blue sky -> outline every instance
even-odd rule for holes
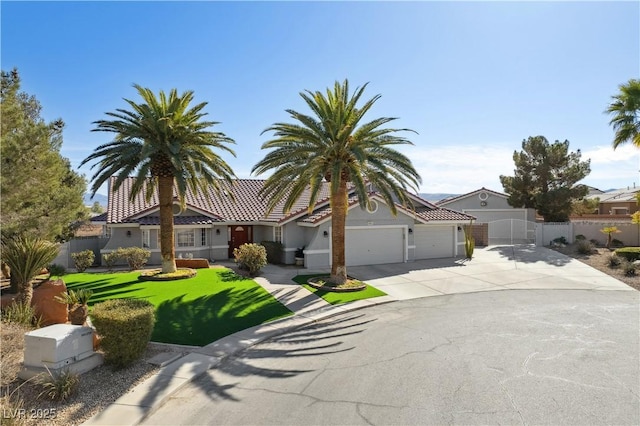
[[[634,2],[210,2],[1,2],[1,69],[19,68],[25,91],[38,97],[46,120],[61,117],[66,123],[62,153],[76,166],[100,144],[110,141],[109,134],[91,132],[93,121],[105,118],[104,113],[125,106],[123,98],[138,100],[133,83],[155,90],[194,90],[196,102],[207,101],[208,118],[222,123],[214,128],[235,139],[237,158],[223,155],[239,177],[249,178],[251,167],[265,155],[259,148],[271,135],[260,133],[274,122],[290,120],[284,109],[307,111],[298,93],[304,90],[322,90],[347,77],[353,87],[369,82],[365,97],[383,94],[369,117],[398,116],[395,126],[416,130],[419,135],[409,135],[415,146],[402,148],[424,178],[419,192],[463,193],[483,186],[500,191],[499,174],[513,174],[512,154],[528,136],[543,135],[551,141],[569,139],[572,150],[580,149],[592,162],[592,173],[582,182],[605,190],[639,183],[640,151],[633,147],[611,148],[613,133],[604,110],[620,84],[640,75],[640,3]],[[87,167],[79,170],[89,178],[94,173]]]

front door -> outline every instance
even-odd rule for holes
[[[233,258],[233,250],[246,243],[250,243],[252,240],[252,227],[245,225],[235,225],[229,227],[230,231],[230,241],[228,242],[229,248],[229,258]]]

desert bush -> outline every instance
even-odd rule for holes
[[[253,243],[242,244],[239,248],[235,248],[233,252],[236,264],[238,262],[239,267],[248,271],[250,275],[255,275],[261,268],[267,264],[267,253],[265,247],[261,245]]]
[[[582,240],[586,240],[586,237],[584,235],[580,234],[579,234],[575,236],[575,240],[576,242]]]
[[[564,236],[560,236],[552,240],[553,243],[567,245],[568,243],[568,242]]]
[[[591,239],[588,241],[592,243],[591,244],[595,247],[596,247],[600,245],[600,242],[596,239]]]
[[[59,401],[65,401],[77,391],[79,384],[79,375],[66,369],[58,373],[54,374],[47,367],[47,372],[48,374],[41,377],[37,384],[44,390],[37,396],[40,398],[45,397],[52,400]]]
[[[584,240],[580,240],[576,245],[576,249],[578,253],[583,254],[590,254],[592,253],[594,249],[594,244],[589,241]]]
[[[626,276],[635,276],[636,274],[636,268],[637,268],[634,262],[626,260],[624,260],[621,265],[623,272]]]
[[[1,394],[0,399],[0,405],[3,411],[1,419],[2,419],[1,424],[4,426],[22,426],[27,424],[25,416],[20,415],[25,409],[25,405],[24,398],[19,394],[14,395],[15,391],[10,394],[0,389]]]
[[[622,261],[622,260],[617,254],[613,253],[607,257],[607,263],[609,267],[614,268],[620,265]]]
[[[121,252],[120,254],[117,250],[110,253],[107,253],[103,255],[103,261],[106,267],[110,270],[111,270],[116,263],[120,260],[121,260]]]
[[[95,258],[95,253],[91,250],[88,249],[80,252],[72,253],[71,256],[74,262],[75,267],[78,272],[84,272],[88,268],[93,265]]]
[[[21,302],[10,303],[0,311],[0,317],[4,322],[11,323],[16,323],[31,327],[32,326],[39,326],[40,318],[36,316],[36,311],[34,306]]]
[[[102,339],[101,345],[104,351],[105,361],[117,367],[125,367],[131,364],[142,356],[151,337],[155,322],[154,307],[148,300],[139,299],[113,299],[94,305],[91,316],[92,322]]]
[[[66,274],[66,267],[58,264],[52,263],[47,268],[51,277],[60,277]]]
[[[268,263],[275,264],[281,264],[282,262],[283,247],[282,243],[278,242],[270,241],[262,241],[261,245],[265,247],[267,255],[267,259]]]
[[[621,240],[617,239],[613,238],[615,239],[612,239],[611,246],[614,247],[624,247],[624,243]]]
[[[149,250],[137,247],[130,247],[122,250],[122,255],[126,261],[129,266],[130,270],[137,270],[143,268],[146,264],[152,253]]]
[[[617,255],[622,257],[632,262],[636,260],[640,259],[640,247],[622,247],[624,248],[619,248],[614,251]]]

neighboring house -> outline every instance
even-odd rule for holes
[[[303,194],[289,214],[284,214],[280,206],[266,216],[266,202],[258,196],[264,180],[240,179],[220,196],[211,194],[211,200],[201,194],[186,193],[186,208],[181,209],[176,196],[174,205],[176,253],[178,257],[189,254],[213,260],[231,258],[234,248],[249,242],[274,241],[281,242],[284,248],[283,263],[293,264],[296,249],[304,247],[306,268],[330,267],[331,251],[331,211],[327,184],[310,214],[308,207],[309,193]],[[470,222],[472,216],[445,208],[438,207],[417,196],[408,194],[414,205],[410,210],[397,204],[398,214],[394,217],[381,197],[372,191],[372,210],[361,210],[355,197],[350,198],[346,232],[346,261],[349,266],[403,262],[420,259],[454,257],[458,255],[460,245],[465,243],[460,225]],[[107,214],[105,224],[106,234],[110,239],[100,253],[104,254],[121,247],[138,246],[148,248],[151,252],[150,264],[160,263],[159,225],[159,208],[156,194],[147,204],[143,191],[132,203],[128,199],[134,178],[127,178],[116,193],[111,193],[111,184],[115,178],[111,178]]]
[[[535,229],[534,225],[528,223],[536,221],[535,209],[519,208],[512,207],[507,203],[508,195],[482,187],[477,190],[464,194],[444,199],[435,203],[438,207],[451,209],[475,216],[474,236],[476,240],[476,245],[486,245],[490,243],[506,242],[501,240],[511,240],[514,235],[521,231],[517,239],[528,240],[534,237]],[[515,219],[516,222],[516,233],[512,232]],[[488,226],[492,222],[496,224],[493,230]],[[492,242],[488,241],[495,236],[496,241]],[[504,233],[509,232],[509,237]]]
[[[609,215],[628,216],[639,210],[637,203],[637,195],[640,189],[634,185],[635,186],[625,188],[590,194],[586,198],[590,199],[599,198],[598,215]]]

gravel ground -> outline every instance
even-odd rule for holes
[[[640,291],[640,267],[635,276],[626,276],[620,267],[614,268],[610,268],[608,264],[608,258],[613,253],[609,249],[603,248],[598,248],[594,249],[593,253],[588,255],[584,255],[577,252],[575,244],[571,244],[564,247],[550,247],[553,249],[578,260],[615,278],[625,283],[631,287]]]
[[[4,397],[1,402],[3,413],[1,424],[47,425],[78,425],[105,408],[111,403],[157,371],[159,368],[145,361],[162,351],[181,351],[165,345],[149,344],[143,358],[128,368],[116,370],[104,365],[81,375],[79,387],[75,395],[65,402],[58,402],[38,397],[42,389],[32,381],[24,382],[16,376],[22,366],[24,343],[24,333],[30,329],[14,324],[3,323],[2,327],[0,351],[0,381],[3,397],[13,392],[12,400],[22,399],[24,412],[19,419],[13,418],[13,423],[8,417],[11,411]]]

